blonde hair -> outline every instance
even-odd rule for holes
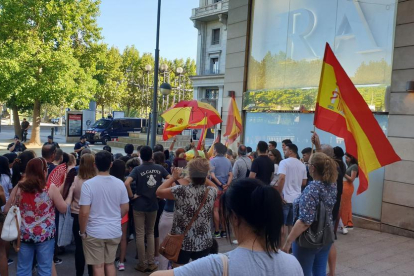
[[[69,165],[67,166],[72,165],[76,165],[76,160],[75,158],[72,154],[68,154],[69,160],[67,164]]]
[[[96,170],[94,166],[95,160],[95,159],[94,155],[90,153],[86,153],[81,156],[79,168],[78,177],[84,180],[87,180],[92,178],[96,176]]]
[[[337,163],[330,157],[323,153],[317,153],[313,154],[311,158],[310,163],[314,167],[317,174],[322,177],[322,181],[324,182],[331,183],[336,183],[337,178],[338,176]]]
[[[204,158],[195,158],[190,161],[187,166],[190,179],[192,180],[193,184],[204,184],[207,176],[210,170],[210,164],[208,160]],[[202,181],[200,180],[205,179]]]

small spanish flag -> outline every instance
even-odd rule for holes
[[[368,189],[369,173],[377,169],[387,165],[401,160],[394,150],[381,128],[374,117],[370,109],[338,61],[328,43],[327,42],[326,46],[314,118],[314,124],[317,128],[331,133],[345,140],[346,151],[353,156],[357,158],[359,167],[359,187],[356,194],[360,194]]]
[[[236,103],[234,95],[233,95],[230,102],[227,121],[226,130],[225,134],[222,136],[227,137],[226,145],[229,145],[233,143],[241,134],[243,129],[242,124],[242,122],[239,110]]]

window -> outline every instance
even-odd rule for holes
[[[205,98],[208,99],[217,99],[218,97],[219,91],[216,89],[206,89],[205,94]]]
[[[219,58],[211,58],[210,73],[213,74],[219,74]]]
[[[116,120],[114,120],[112,126],[113,130],[118,130],[122,129],[122,125],[120,121]]]
[[[220,43],[220,29],[213,29],[212,32],[212,45],[216,45]]]
[[[217,3],[223,1],[221,0],[215,0],[212,2]]]

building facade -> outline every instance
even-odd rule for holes
[[[199,7],[193,9],[191,19],[198,31],[197,66],[197,75],[191,77],[192,82],[194,89],[194,98],[204,102],[208,102],[218,110],[222,109],[222,103],[224,87],[224,76],[225,70],[227,34],[227,23],[229,0],[222,1],[214,0],[199,0]]]
[[[193,77],[196,99],[208,98],[205,92],[213,83],[206,83],[214,79],[219,91],[217,105],[223,119],[222,128],[224,132],[229,102],[229,92],[233,90],[244,121],[243,143],[254,148],[259,140],[280,142],[289,137],[300,149],[310,146],[310,132],[313,128],[313,112],[317,94],[325,43],[329,43],[337,57],[367,103],[398,154],[404,160],[371,173],[368,192],[353,197],[353,210],[356,224],[368,228],[414,237],[414,93],[405,91],[407,82],[414,81],[414,0],[369,0],[365,1],[331,0],[230,0],[226,1],[200,0],[200,7],[194,10],[191,18],[199,30],[197,69],[197,76]],[[214,25],[219,23],[223,24],[220,48],[220,73],[214,78],[207,74],[211,68],[210,54],[215,55],[211,44]],[[323,143],[344,147],[344,140],[327,133],[318,131]],[[215,10],[214,21],[201,20],[200,11]],[[226,7],[225,27],[222,19],[218,19],[218,10],[215,6]]]

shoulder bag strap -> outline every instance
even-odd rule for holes
[[[15,193],[14,204],[12,205],[19,207],[21,198],[21,190],[19,186],[17,186],[16,195]]]
[[[227,276],[229,275],[228,272],[228,259],[227,255],[223,254],[219,254],[222,261],[223,267],[223,276]]]
[[[244,162],[246,166],[246,170],[249,170],[248,167],[247,163],[243,158],[242,156],[241,158]]]
[[[199,207],[193,216],[193,217],[187,226],[183,234],[185,236],[188,232],[190,230],[191,226],[193,223],[197,218],[203,206],[204,206],[208,196],[209,190],[210,189],[206,188],[206,191]]]

